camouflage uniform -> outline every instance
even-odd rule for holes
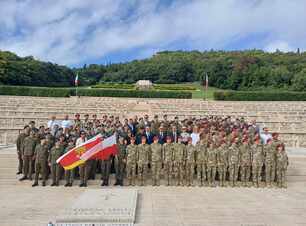
[[[47,179],[47,171],[48,159],[49,151],[48,146],[47,144],[41,145],[43,144],[37,144],[35,148],[34,157],[35,155],[35,184],[38,184],[39,174],[41,174],[43,182],[43,185],[44,187]]]
[[[22,173],[23,169],[23,158],[22,154],[23,148],[23,143],[24,139],[28,136],[26,133],[22,133],[20,134],[19,134],[17,139],[16,142],[17,151],[18,159],[18,172],[16,173]]]
[[[72,186],[72,185],[74,178],[74,173],[75,169],[71,169],[69,170],[65,170],[65,174],[64,172],[66,182],[66,186]],[[65,148],[64,153],[66,153],[75,147],[75,145],[69,145]]]
[[[152,182],[153,186],[159,185],[160,183],[160,176],[162,167],[162,163],[163,149],[161,144],[157,143],[153,143],[151,144],[152,160],[151,164],[152,170]]]
[[[229,152],[228,148],[226,144],[222,144],[218,149],[217,154],[217,164],[218,168],[217,168],[219,176],[220,184],[222,186],[224,186],[225,185],[226,177],[227,172],[229,163]]]
[[[147,178],[147,174],[149,161],[150,149],[150,145],[146,144],[139,144],[138,147],[138,163],[137,161],[138,169],[138,179],[140,180],[140,184],[141,186],[145,185],[145,182]]]
[[[188,144],[186,147],[186,174],[187,186],[193,186],[194,166],[195,168],[196,164],[196,148],[192,144]]]
[[[50,152],[49,157],[49,162],[51,166],[51,173],[52,183],[53,187],[54,185],[58,186],[59,184],[60,177],[62,168],[61,167],[56,161],[62,154],[63,156],[64,150],[62,147],[53,147]]]
[[[118,154],[115,156],[114,163],[116,175],[116,185],[123,185],[124,171],[125,167],[126,155],[126,148],[127,148],[125,144],[118,144]]]
[[[138,146],[135,144],[131,144],[127,146],[127,158],[126,169],[127,177],[129,185],[133,185],[134,187],[136,180],[136,170],[137,164]]]
[[[177,183],[176,184],[177,186],[185,184],[184,183],[185,169],[186,151],[186,147],[184,144],[180,143],[175,143],[173,144],[174,148],[173,157],[174,163],[173,167],[174,177]]]
[[[241,170],[241,181],[242,181],[244,186],[247,186],[247,182],[249,182],[251,173],[251,164],[252,166],[251,157],[251,150],[249,145],[244,143],[240,146],[241,156],[240,162]]]
[[[257,188],[259,185],[259,183],[261,179],[261,172],[263,165],[263,160],[264,162],[263,155],[263,147],[261,144],[257,144],[255,143],[251,146],[252,152],[252,169],[253,179],[253,183]]]
[[[204,185],[204,183],[207,179],[207,174],[206,176],[207,170],[207,144],[201,141],[201,142],[196,145],[197,155],[197,176],[198,183],[200,186]]]
[[[207,174],[208,182],[211,186],[215,186],[216,169],[217,165],[217,151],[216,147],[211,147],[207,148]]]
[[[238,174],[240,159],[240,151],[238,145],[235,143],[233,143],[229,149],[229,174],[230,178],[231,186],[235,186],[235,182],[236,183],[238,178]]]
[[[265,176],[266,182],[268,186],[271,186],[271,181],[272,183],[275,179],[276,163],[276,147],[273,146],[275,145],[270,144],[266,144],[265,146],[264,144],[263,150],[265,157]]]
[[[284,151],[278,151],[276,155],[277,163],[277,185],[280,187],[286,188],[287,187],[286,182],[286,174],[287,168],[289,164],[287,153],[283,150]]]
[[[164,176],[167,181],[166,185],[169,186],[170,184],[170,180],[172,175],[173,159],[173,147],[174,149],[173,143],[167,143],[163,144],[163,160],[164,168],[163,172]]]
[[[23,150],[22,153],[23,157],[23,161],[24,167],[23,172],[25,177],[29,177],[30,180],[32,180],[32,176],[33,170],[32,168],[33,164],[33,158],[35,147],[37,143],[37,142],[36,138],[32,136],[29,136],[25,138],[22,146]]]

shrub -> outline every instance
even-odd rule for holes
[[[197,89],[197,88],[193,86],[183,85],[174,85],[164,84],[160,84],[158,85],[154,85],[154,89],[159,90],[190,90],[192,91]]]
[[[306,92],[292,92],[280,91],[276,92],[276,91],[272,92],[254,91],[245,91],[247,92],[241,91],[218,91],[214,92],[214,99],[216,100],[233,101],[306,101]]]
[[[115,89],[134,89],[135,87],[135,85],[133,84],[128,84],[112,83],[102,83],[92,86],[92,88],[100,88]]]
[[[6,95],[25,96],[32,96],[51,97],[68,97],[70,96],[73,89],[65,88],[51,88],[35,87],[15,86],[0,86],[0,95]]]

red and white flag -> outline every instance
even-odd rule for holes
[[[116,155],[118,152],[116,141],[116,136],[114,135],[105,139],[103,139],[102,135],[99,134],[93,138],[78,146],[70,150],[59,158],[57,159],[57,163],[59,163],[63,168],[67,170],[72,169],[84,163],[89,159],[95,158],[96,159],[100,159],[104,160],[109,158],[112,155]]]
[[[79,84],[79,77],[77,72],[75,79],[75,86],[78,86]]]

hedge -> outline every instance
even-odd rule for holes
[[[116,89],[134,89],[135,87],[135,85],[133,84],[128,84],[112,83],[104,83],[102,84],[103,83],[92,86],[92,88],[101,88]]]
[[[125,97],[148,98],[169,98],[188,99],[192,99],[192,92],[160,91],[152,91],[130,90],[126,90],[104,89],[100,89],[90,88],[92,89],[78,88],[78,96],[90,96],[121,97]],[[75,96],[75,88],[48,88],[34,87],[12,86],[0,86],[0,95],[30,96],[53,97],[64,97]]]
[[[197,89],[197,88],[193,86],[183,85],[172,85],[164,84],[166,85],[161,84],[159,85],[154,85],[154,89],[159,90],[188,90],[192,91]]]
[[[81,96],[96,96],[117,97],[127,97],[148,98],[170,98],[187,99],[191,99],[192,97],[192,93],[190,92],[186,92],[166,91],[156,91],[150,90],[146,91],[142,90],[124,90],[104,89],[80,89],[77,93]]]
[[[294,92],[280,91],[278,92],[272,91],[267,92],[259,91],[217,91],[215,92],[214,93],[214,99],[216,100],[233,101],[306,101],[306,92]]]

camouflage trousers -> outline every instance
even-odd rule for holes
[[[87,184],[88,179],[89,179],[91,168],[91,162],[85,162],[85,163],[79,166],[80,182],[80,184]]]
[[[39,175],[39,173],[42,177],[43,182],[46,182],[47,176],[47,162],[35,162],[35,183],[38,183]]]
[[[59,183],[60,178],[61,174],[61,169],[62,169],[60,165],[58,164],[51,164],[50,169],[51,167],[51,175],[52,183],[58,185]]]
[[[184,182],[184,176],[185,176],[184,174],[185,170],[184,163],[182,162],[175,162],[173,166],[173,176],[176,181],[176,186],[182,185]]]
[[[279,167],[277,169],[277,185],[280,187],[285,188],[287,187],[286,182],[286,173],[287,169]]]
[[[249,182],[251,174],[251,166],[246,164],[244,165],[242,165],[241,168],[240,173],[241,171],[241,180],[244,184],[245,186],[247,182]]]
[[[229,167],[229,174],[231,185],[234,186],[238,179],[239,164],[230,164]]]
[[[146,163],[140,163],[142,162],[138,163],[138,168],[137,166],[138,172],[137,170],[138,174],[138,180],[140,181],[140,185],[143,186],[144,186],[146,181],[147,177],[148,164]]]
[[[155,186],[160,184],[160,177],[162,166],[161,162],[153,162],[151,163],[152,173],[152,185]]]
[[[219,175],[220,185],[223,186],[225,185],[226,177],[227,170],[228,166],[224,164],[218,164],[217,170]]]
[[[215,184],[216,170],[216,165],[207,165],[207,178],[208,182],[210,185],[214,185]]]
[[[270,185],[272,181],[273,183],[275,179],[275,175],[276,169],[275,164],[271,163],[266,163],[265,166],[265,171],[266,183]]]
[[[194,175],[195,163],[191,162],[187,162],[186,165],[186,182],[187,186],[192,186],[194,185],[193,180]]]
[[[128,184],[131,185],[135,186],[136,184],[136,165],[137,167],[136,163],[128,162],[127,163],[126,167],[126,171],[128,182]]]
[[[261,176],[262,164],[258,164],[256,163],[252,165],[252,170],[253,180],[252,180],[254,185],[257,187],[259,186],[259,183],[261,179]]]
[[[33,157],[31,156],[25,156],[24,154],[23,159],[23,172],[24,176],[29,178],[32,179],[33,169]]]
[[[116,158],[114,164],[115,170],[116,180],[119,181],[123,181],[124,175],[125,163],[121,160],[117,160]]]
[[[101,163],[101,175],[103,182],[107,182],[107,183],[109,182],[109,178],[111,167],[111,159],[107,160],[102,160]]]
[[[164,177],[166,181],[166,185],[168,186],[170,185],[170,181],[172,176],[173,171],[173,167],[172,162],[166,162],[164,163],[164,167],[163,171]]]
[[[23,170],[23,160],[22,156],[21,151],[17,151],[18,159],[18,169],[17,169],[20,174]]]
[[[74,169],[70,169],[72,170],[65,170],[65,174],[64,172],[66,183],[68,184],[72,184],[74,179],[74,173],[75,175]]]
[[[198,184],[202,186],[207,179],[207,167],[206,163],[197,163],[197,176]]]

